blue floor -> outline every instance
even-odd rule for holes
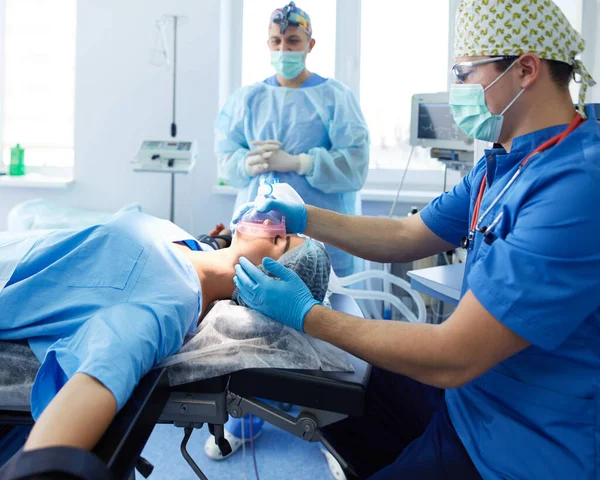
[[[260,480],[280,480],[284,479],[305,480],[333,480],[324,456],[319,450],[320,444],[306,442],[266,423],[262,434],[255,443],[256,459]],[[142,454],[155,468],[149,480],[196,480],[197,478],[180,453],[180,444],[183,437],[183,429],[168,425],[157,425],[148,441]],[[242,450],[241,449],[225,461],[213,461],[204,455],[204,445],[209,435],[207,426],[194,432],[188,444],[188,451],[209,480],[234,479],[244,479]],[[251,451],[247,443],[246,454],[246,480],[256,480]],[[136,479],[144,478],[136,472]]]

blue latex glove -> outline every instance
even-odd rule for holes
[[[243,215],[254,207],[254,202],[248,202],[243,204],[235,211],[232,219],[229,226],[232,233],[236,232],[235,231],[235,227],[238,222]]]
[[[273,210],[277,210],[285,216],[286,228],[287,233],[303,233],[306,228],[306,220],[307,214],[304,204],[296,203],[287,203],[276,200],[267,200],[256,206],[257,211],[263,213]],[[236,211],[230,224],[231,231],[235,232],[235,226],[246,212],[255,207],[254,202],[249,202],[241,205]]]
[[[320,304],[314,298],[306,286],[297,274],[270,258],[263,259],[262,265],[269,272],[279,278],[271,278],[244,257],[240,257],[240,263],[235,267],[236,275],[233,280],[244,302],[253,309],[296,330],[303,331],[304,319],[309,310],[314,306]]]
[[[268,200],[261,205],[257,205],[257,211],[263,213],[272,210],[276,210],[285,216],[286,229],[287,233],[303,233],[306,228],[307,214],[306,209],[304,204],[296,203],[287,203],[276,200]]]

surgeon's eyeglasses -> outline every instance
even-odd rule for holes
[[[513,59],[516,57],[508,56],[501,56],[481,60],[460,62],[454,64],[451,70],[456,80],[461,83],[464,83],[474,71],[476,67],[486,64],[491,63],[507,60]]]

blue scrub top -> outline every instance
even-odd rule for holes
[[[501,363],[463,387],[447,391],[446,400],[453,425],[483,478],[600,478],[600,127],[597,121],[588,120],[558,145],[532,159],[482,224],[487,225],[502,211],[502,221],[491,230],[496,240],[489,244],[477,233],[474,249],[468,253],[463,293],[469,290],[497,320],[530,342],[531,346]],[[458,245],[468,231],[470,218],[483,176],[487,175],[487,187],[480,210],[484,212],[512,176],[520,163],[532,150],[567,127],[563,124],[516,138],[508,155],[502,147],[488,150],[469,175],[451,191],[435,199],[420,215],[426,225],[441,238]]]
[[[202,304],[201,286],[193,265],[180,251],[172,247],[171,242],[182,242],[195,250],[199,247],[193,237],[169,222],[136,212],[129,212],[117,216],[104,224],[82,229],[53,231],[42,235],[20,260],[10,279],[0,293],[0,340],[14,340],[27,339],[33,351],[42,364],[36,376],[31,395],[32,415],[37,418],[68,379],[78,372],[87,374],[98,380],[112,392],[120,409],[127,400],[138,381],[153,367],[180,348],[187,333],[195,328]],[[4,264],[4,259],[0,259],[0,270]],[[31,238],[25,233],[22,238]]]

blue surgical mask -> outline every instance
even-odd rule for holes
[[[449,98],[449,103],[452,109],[454,120],[462,131],[467,135],[475,139],[494,143],[498,142],[502,128],[504,116],[506,112],[516,101],[523,94],[524,90],[523,88],[503,111],[498,115],[493,115],[487,106],[485,99],[485,92],[500,80],[512,67],[517,62],[512,62],[514,63],[485,89],[479,84],[455,84],[451,85]]]
[[[301,74],[305,67],[304,59],[305,51],[271,51],[271,63],[277,73],[283,77],[290,80],[296,78]]]

